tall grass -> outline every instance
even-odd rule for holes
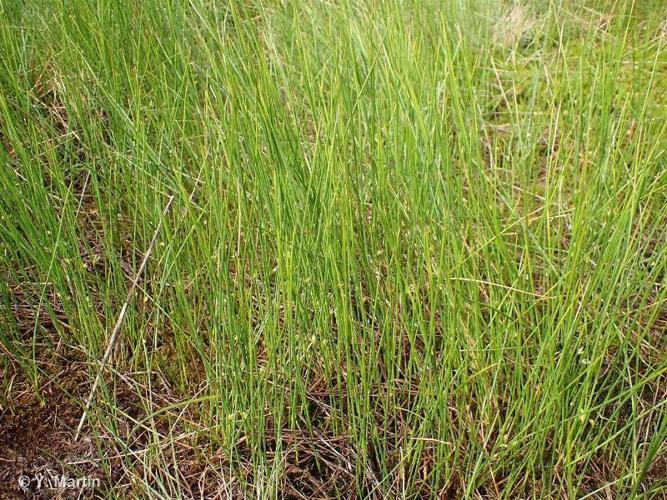
[[[3,312],[0,327],[3,411],[11,411],[19,379],[40,400],[45,383],[62,384],[52,366],[75,358],[88,376],[72,400],[80,406],[100,369],[103,382],[90,408],[84,434],[94,442],[105,470],[107,495],[194,496],[187,469],[197,462],[213,480],[199,487],[208,495],[337,497],[591,497],[665,494],[667,344],[665,120],[667,41],[660,2],[531,1],[522,6],[496,1],[371,0],[210,2],[203,0],[122,2],[72,1],[0,2],[0,236]],[[161,230],[107,366],[99,364],[139,264],[160,221]]]

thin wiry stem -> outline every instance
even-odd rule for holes
[[[174,195],[171,195],[163,211],[145,254],[131,284],[122,307],[108,341],[107,347],[102,359],[99,364],[98,370],[85,405],[75,434],[74,441],[78,440],[88,414],[89,409],[105,368],[110,359],[129,305],[136,289],[139,281],[142,276],[163,223],[164,217],[167,213],[174,199]]]

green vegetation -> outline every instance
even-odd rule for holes
[[[667,495],[667,158],[667,10],[661,1],[530,0],[523,3],[483,0],[264,0],[0,1],[0,469],[6,479],[46,463],[73,476],[90,475],[103,479],[94,494],[107,497],[416,498],[622,498]],[[78,440],[75,431],[97,375],[100,379]],[[108,362],[101,363],[119,316],[122,321]]]

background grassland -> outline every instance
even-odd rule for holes
[[[181,496],[394,498],[659,497],[667,492],[667,340],[667,171],[666,167],[667,9],[661,1],[335,1],[0,1],[0,371],[0,475],[10,492],[19,473],[45,467],[102,478],[99,496]],[[99,362],[157,224],[162,226],[126,315],[111,362],[102,370]],[[79,441],[72,439],[85,400],[100,369],[103,376]]]

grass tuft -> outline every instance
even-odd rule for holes
[[[335,498],[658,498],[667,494],[667,297],[666,30],[661,2],[463,0],[445,3],[428,0],[272,1],[0,2],[0,394],[0,496],[38,493],[19,490],[18,477],[52,469],[72,477],[99,477],[98,487],[81,493],[106,497]]]

